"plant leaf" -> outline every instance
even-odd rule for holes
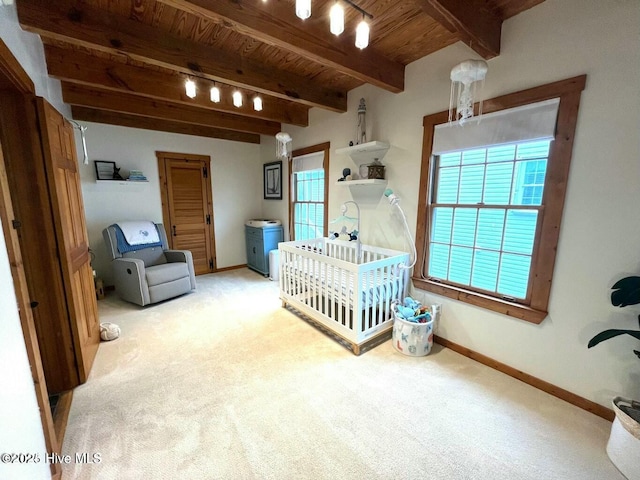
[[[623,307],[629,305],[640,304],[640,277],[636,276],[630,276],[619,280],[613,285],[612,289],[614,290],[611,294],[611,305]]]
[[[590,340],[588,344],[588,349],[598,344],[603,341],[622,335],[626,334],[630,335],[639,340],[640,340],[640,331],[627,330],[617,329],[610,329],[599,333]]]

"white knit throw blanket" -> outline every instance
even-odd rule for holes
[[[118,225],[122,231],[126,240],[129,245],[139,245],[153,243],[157,243],[160,241],[158,233],[154,223],[150,221],[127,221],[125,222],[119,222]]]

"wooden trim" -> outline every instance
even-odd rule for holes
[[[48,399],[48,394],[35,326],[31,310],[27,284],[17,231],[11,227],[11,222],[14,218],[12,203],[9,190],[9,184],[1,144],[0,146],[0,221],[3,226],[3,230],[15,291],[19,315],[36,395],[47,453],[60,453]],[[50,470],[52,478],[57,479],[61,477],[61,467],[59,463],[50,463]]]
[[[554,396],[569,403],[592,413],[609,421],[613,421],[615,417],[613,410],[596,403],[545,381],[479,353],[436,335],[434,338],[435,342],[460,354],[508,375]]]
[[[230,266],[228,267],[218,268],[214,270],[214,273],[218,273],[235,270],[246,268],[248,267],[247,264],[241,264],[239,265]]]
[[[323,167],[325,175],[324,180],[324,218],[323,227],[324,235],[328,235],[328,212],[329,178],[330,148],[330,141],[319,144],[294,150],[288,163],[289,169],[288,175],[289,181],[289,220],[288,224],[290,240],[295,240],[293,221],[293,199],[292,164],[293,158],[317,152],[324,151],[324,156]]]
[[[29,94],[36,95],[35,87],[33,82],[1,38],[0,39],[0,74],[10,81],[18,92],[22,94]]]
[[[61,446],[63,442],[65,434],[72,402],[73,390],[71,390],[61,394],[57,403],[53,420],[58,443]]]
[[[525,305],[507,301],[494,297],[451,285],[446,285],[422,278],[412,277],[412,280],[417,288],[480,307],[529,322],[536,324],[540,324],[546,317],[548,313],[546,310],[537,310]]]
[[[538,324],[546,317],[565,198],[581,93],[586,85],[586,75],[582,75],[490,99],[484,102],[484,114],[556,98],[560,98],[555,137],[551,145],[542,204],[544,208],[536,235],[536,245],[532,257],[530,283],[530,300],[528,305],[505,301],[499,298],[445,283],[434,282],[428,279],[426,269],[429,221],[429,199],[431,183],[433,137],[436,125],[448,122],[448,110],[423,117],[423,145],[419,191],[416,249],[420,263],[414,272],[413,280],[419,288],[523,320]],[[479,105],[475,106],[477,114]]]

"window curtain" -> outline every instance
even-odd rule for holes
[[[437,156],[448,152],[464,150],[480,147],[554,138],[559,102],[558,98],[519,107],[482,115],[479,122],[471,121],[463,126],[454,123],[437,125],[435,129],[432,153]]]

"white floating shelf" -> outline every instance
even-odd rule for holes
[[[364,204],[376,204],[380,201],[387,184],[387,179],[360,179],[362,180],[342,181],[336,182],[336,185],[349,187],[352,197],[356,202]]]
[[[138,181],[116,180],[96,180],[96,183],[99,184],[121,185],[147,184],[150,182],[148,181]]]
[[[336,149],[334,153],[341,154],[346,154],[350,156],[356,165],[359,165],[364,162],[370,163],[375,159],[381,160],[386,154],[390,147],[389,143],[377,141],[372,141],[367,143]]]
[[[360,180],[342,181],[337,181],[335,185],[354,187],[381,186],[387,186],[387,179],[358,179]]]

